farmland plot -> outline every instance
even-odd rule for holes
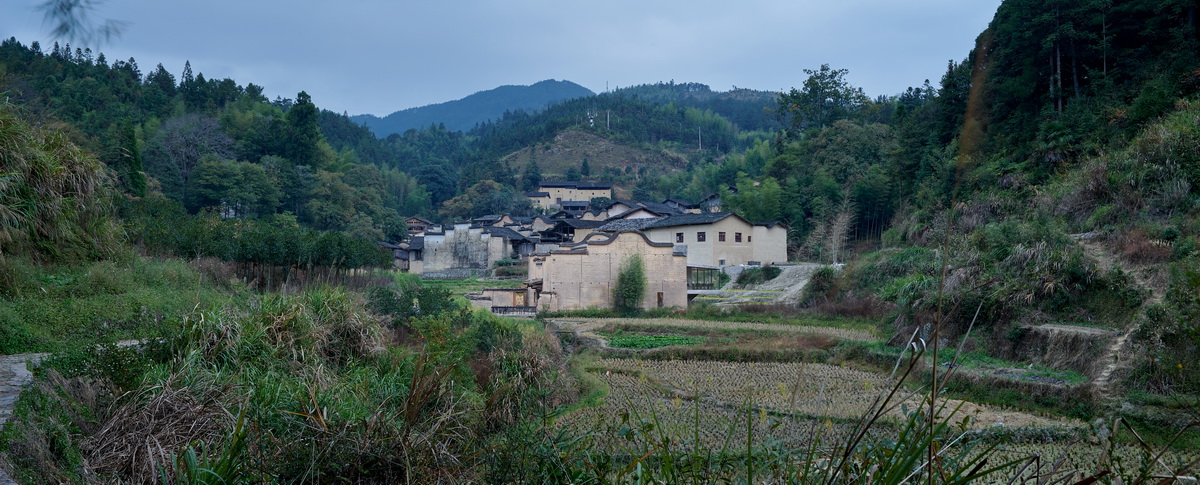
[[[830,365],[806,363],[745,363],[702,361],[646,361],[631,359],[598,359],[588,370],[609,385],[611,391],[601,406],[582,409],[560,418],[557,425],[596,431],[601,444],[629,450],[637,448],[638,439],[653,441],[668,435],[673,446],[689,447],[698,441],[703,448],[736,453],[744,450],[748,436],[756,446],[772,445],[795,449],[806,447],[818,433],[823,444],[830,444],[845,438],[879,393],[887,376]],[[1020,465],[996,477],[996,483],[1007,483],[1018,472],[1026,478],[1045,477],[1054,470],[1058,479],[1071,470],[1085,473],[1076,480],[1102,469],[1107,445],[1099,440],[1081,441],[1064,436],[1082,436],[1083,422],[1050,418],[949,399],[949,407],[962,406],[952,422],[970,416],[969,429],[989,435],[1001,442],[989,461],[1023,460]],[[1173,450],[1161,458],[1160,474],[1200,460],[1200,450]],[[1142,450],[1133,445],[1116,445],[1110,459],[1132,470],[1145,461]],[[871,430],[870,436],[885,438],[895,432],[900,413],[899,407]],[[921,405],[919,395],[905,401],[909,410]],[[1028,460],[1034,465],[1022,469]]]
[[[649,435],[651,440],[666,435],[675,445],[690,448],[698,441],[702,449],[735,451],[745,450],[746,434],[753,436],[756,446],[775,444],[792,447],[802,446],[818,433],[828,440],[840,439],[851,430],[852,424],[847,422],[782,416],[767,412],[765,408],[752,406],[748,409],[744,406],[705,399],[697,400],[663,388],[644,376],[619,371],[609,374],[601,373],[601,377],[612,389],[601,406],[581,409],[559,419],[556,424],[580,431],[596,431],[599,441],[607,446],[622,447],[631,446],[639,433]]]
[[[567,328],[582,332],[587,332],[610,325],[629,324],[641,327],[672,329],[738,330],[758,331],[825,336],[836,339],[865,342],[877,340],[871,333],[866,331],[830,326],[816,326],[747,322],[690,320],[686,319],[637,319],[598,318],[594,319],[575,319],[555,322]]]
[[[751,402],[774,412],[826,418],[856,419],[866,413],[884,385],[886,376],[827,364],[695,361],[647,361],[627,359],[604,359],[596,362],[596,366],[640,375],[664,388],[690,395],[696,394],[734,405]],[[949,407],[962,406],[957,417],[970,416],[973,430],[999,426],[1048,428],[1081,426],[1078,421],[1055,420],[1014,411],[1001,410],[972,403],[950,400]],[[920,395],[904,401],[908,410],[920,406]],[[901,417],[901,408],[897,407],[890,415]]]

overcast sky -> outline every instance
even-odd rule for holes
[[[704,83],[721,92],[736,87],[780,91],[802,85],[805,70],[825,64],[849,70],[848,80],[872,96],[897,94],[928,79],[936,84],[950,59],[963,60],[1001,0],[742,0],[737,2],[706,0],[505,0],[398,1],[394,0],[192,0],[106,0],[94,9],[91,19],[126,21],[125,33],[99,47],[109,60],[135,58],[144,75],[160,62],[178,78],[187,59],[196,73],[264,86],[268,97],[293,97],[304,89],[319,107],[339,112],[384,115],[402,109],[452,100],[502,85],[528,85],[544,79],[570,80],[599,93],[611,88],[666,81]],[[0,12],[0,35],[28,44],[37,39],[48,52],[53,40],[37,6],[43,0],[4,0]]]

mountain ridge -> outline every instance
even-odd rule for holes
[[[349,118],[353,121],[366,126],[380,138],[402,133],[410,129],[417,129],[433,125],[442,124],[452,131],[467,131],[478,124],[499,118],[506,111],[536,111],[556,102],[593,95],[592,91],[571,81],[548,79],[529,85],[504,85],[491,89],[477,92],[460,99],[396,111],[383,117],[368,114],[354,115]]]

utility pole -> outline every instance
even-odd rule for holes
[[[703,150],[702,141],[701,129],[698,125],[697,129],[698,137],[698,151],[702,151]]]

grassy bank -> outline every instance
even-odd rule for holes
[[[10,257],[0,260],[0,276],[4,277],[0,290],[0,354],[59,351],[106,342],[159,335],[165,322],[176,321],[195,309],[206,309],[225,305],[236,295],[245,293],[228,283],[219,285],[180,259],[155,259],[128,254],[118,258],[77,264],[38,264],[24,258]]]

